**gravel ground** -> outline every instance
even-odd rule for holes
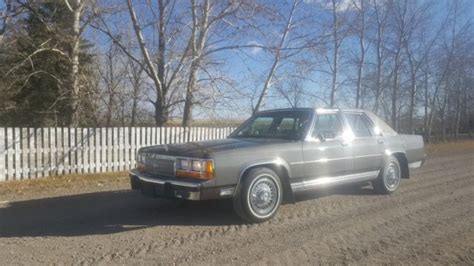
[[[95,189],[80,187],[46,197],[33,194],[0,203],[0,260],[2,265],[21,264],[250,264],[313,264],[317,263],[344,264],[474,264],[474,150],[463,150],[431,156],[423,168],[413,173],[412,178],[403,181],[399,190],[392,196],[383,196],[375,194],[370,186],[345,188],[317,193],[313,192],[299,195],[297,203],[284,205],[273,220],[262,224],[250,225],[241,223],[233,212],[229,201],[200,202],[177,202],[165,200],[144,198],[138,193],[129,190],[127,184]]]

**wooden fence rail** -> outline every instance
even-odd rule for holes
[[[114,128],[0,128],[0,181],[30,179],[56,175],[123,171],[131,169],[135,164],[135,158],[137,150],[144,146],[219,139],[227,137],[234,128],[178,127],[136,127],[130,128],[126,127]]]

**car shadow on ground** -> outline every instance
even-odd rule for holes
[[[47,236],[66,236],[108,234],[154,226],[165,225],[225,225],[236,224],[241,222],[232,210],[232,203],[228,201],[190,202],[161,199],[144,198],[139,192],[129,190],[119,191],[101,192],[12,202],[5,206],[0,206],[0,237]]]
[[[197,226],[204,225],[209,226],[232,225],[244,223],[233,212],[231,200],[192,202],[178,201],[162,199],[154,199],[143,197],[139,192],[127,190],[119,191],[101,192],[12,202],[5,206],[0,206],[0,238],[11,237],[60,236],[78,236],[87,235],[110,234],[150,227],[167,225],[190,226]],[[298,195],[297,201],[314,199],[335,194],[352,195],[371,195],[373,190],[359,187],[335,189],[322,192],[306,193]]]

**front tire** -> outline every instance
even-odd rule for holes
[[[391,155],[386,161],[384,167],[380,173],[377,179],[373,183],[374,188],[378,193],[383,194],[390,194],[395,192],[398,188],[401,182],[401,170],[399,162],[397,158]]]
[[[281,182],[279,176],[272,170],[268,168],[256,168],[251,170],[244,178],[233,200],[234,208],[235,212],[243,219],[249,222],[258,223],[266,221],[272,218],[276,213],[281,203],[283,194]]]

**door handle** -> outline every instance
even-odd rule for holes
[[[379,144],[383,144],[384,143],[383,139],[378,139],[377,142]]]

